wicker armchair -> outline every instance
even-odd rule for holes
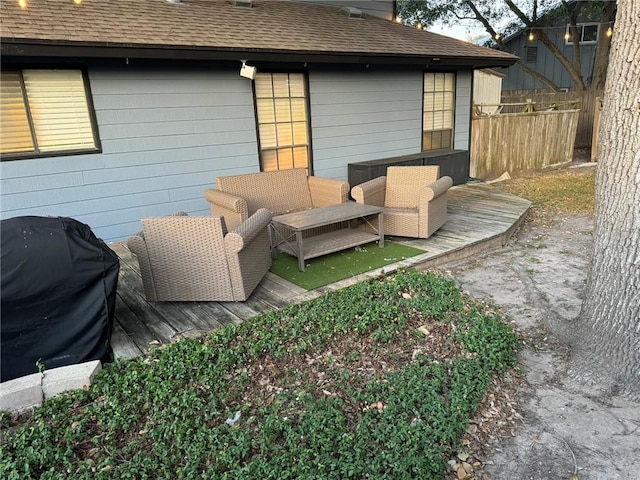
[[[267,209],[260,209],[228,234],[223,217],[218,216],[206,217],[173,216],[142,219],[143,232],[128,239],[127,246],[138,257],[146,300],[151,301],[245,301],[270,269],[271,261],[269,236],[267,227],[271,220],[272,214]]]
[[[418,238],[428,238],[446,222],[447,216],[447,191],[452,185],[452,179],[447,176],[439,178],[439,166],[388,166],[387,175],[373,179],[352,188],[351,193],[353,198],[359,203],[380,206],[384,206],[384,233],[388,235]]]

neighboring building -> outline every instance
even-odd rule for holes
[[[307,3],[254,0],[248,9],[244,0],[83,0],[78,6],[73,0],[27,0],[24,10],[14,1],[1,2],[2,103],[0,133],[1,218],[25,215],[71,216],[89,225],[104,241],[120,241],[140,229],[140,218],[184,211],[199,216],[211,212],[203,194],[219,176],[301,166],[314,175],[347,180],[347,163],[411,154],[435,148],[469,150],[473,75],[475,68],[504,67],[517,61],[511,55],[384,20],[393,10],[393,2],[350,2],[381,16],[360,15],[357,10]],[[243,59],[249,67],[240,74]]]
[[[583,16],[577,24],[579,33],[577,39],[572,38],[569,31],[569,26],[564,20],[556,22],[558,24],[543,27],[545,33],[571,63],[575,55],[573,42],[578,40],[580,47],[581,73],[587,84],[591,84],[598,34],[605,34],[612,25],[600,24],[598,19]],[[574,87],[572,79],[567,71],[544,44],[536,38],[535,31],[530,39],[531,30],[524,29],[519,32],[505,39],[504,43],[510,53],[519,56],[526,65],[548,78],[561,89],[570,89]],[[526,73],[517,65],[504,70],[503,90],[517,90],[548,89],[548,86]]]
[[[473,91],[473,101],[475,105],[487,104],[491,106],[478,109],[480,113],[493,113],[498,109],[497,104],[501,103],[502,82],[505,76],[504,74],[491,69],[474,70]]]

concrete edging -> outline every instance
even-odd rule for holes
[[[64,366],[29,375],[0,383],[0,410],[10,414],[19,414],[42,404],[45,399],[54,397],[65,391],[83,389],[91,384],[96,374],[101,370],[102,366],[100,360],[95,360],[79,364]]]

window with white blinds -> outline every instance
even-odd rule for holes
[[[74,153],[78,151],[98,151],[97,136],[90,110],[83,72],[79,70],[59,70],[25,69],[23,70],[2,70],[1,75],[0,128],[0,148],[3,158],[23,158],[32,154],[63,153]]]
[[[306,83],[304,74],[290,73],[266,73],[258,72],[255,78],[255,91],[260,147],[261,171],[270,171],[297,168],[309,168],[309,146]]]
[[[424,73],[423,114],[423,136],[422,147],[423,151],[452,147],[455,103],[455,74],[444,72]]]

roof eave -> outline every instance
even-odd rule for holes
[[[510,66],[517,61],[517,57],[513,56],[498,57],[429,55],[406,55],[389,53],[300,51],[284,50],[193,47],[184,46],[109,44],[101,43],[51,42],[16,40],[4,38],[0,40],[0,54],[4,57],[56,57],[79,58],[131,58],[154,59],[203,60],[218,60],[223,61],[244,59],[256,62],[305,62],[335,64],[356,64],[407,65],[429,67],[448,67],[485,68]]]

